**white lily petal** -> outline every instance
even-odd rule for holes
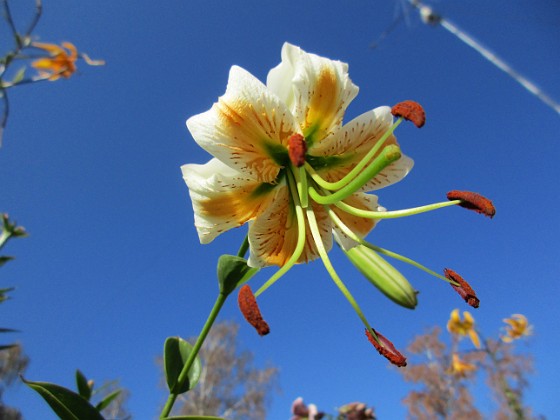
[[[290,193],[287,186],[281,186],[270,205],[265,211],[249,224],[249,231],[250,257],[247,265],[254,267],[261,267],[273,265],[283,266],[295,252],[298,236],[297,218],[293,206],[290,202]],[[324,208],[314,203],[314,211],[324,244],[327,250],[332,249],[332,224]],[[319,255],[308,224],[305,233],[306,240],[303,252],[296,263],[307,262],[316,259]]]
[[[187,120],[187,126],[196,142],[203,148],[227,165],[254,179],[264,182],[274,182],[282,165],[279,161],[286,152],[287,139],[294,133],[298,132],[298,127],[287,107],[256,78],[240,67],[233,66],[230,71],[226,92],[207,112],[193,116]]]
[[[393,117],[391,113],[391,108],[387,106],[381,106],[360,115],[346,124],[337,132],[330,135],[319,143],[315,144],[309,149],[309,153],[315,156],[341,156],[346,162],[355,163],[360,161],[386,132],[389,130],[393,123]],[[386,144],[392,143],[396,143],[394,136],[390,136]]]
[[[248,221],[255,218],[269,206],[275,195],[275,186],[257,181],[229,167],[217,159],[213,159],[204,165],[188,164],[181,167],[184,179],[188,187],[193,206],[196,227],[201,243],[205,244],[210,242],[220,234],[228,230],[242,225]]]
[[[377,175],[368,182],[362,187],[362,191],[368,192],[380,189],[401,181],[410,171],[414,167],[414,162],[410,157],[403,155],[400,159],[389,165]]]
[[[335,182],[343,178],[371,149],[393,124],[393,118],[390,107],[382,106],[362,114],[343,126],[341,130],[329,136],[324,140],[310,148],[309,153],[314,156],[337,157],[339,163],[319,170],[319,174],[328,181]],[[361,191],[370,191],[382,188],[399,181],[406,176],[413,166],[413,160],[403,155],[399,160],[390,165],[362,187]],[[384,145],[397,144],[396,137],[392,135],[385,140]]]
[[[267,85],[286,103],[298,122],[308,142],[312,143],[323,139],[329,134],[338,130],[342,124],[344,113],[349,104],[356,96],[358,92],[358,87],[352,83],[348,75],[348,64],[332,60],[305,52],[298,47],[285,43],[282,50],[282,62],[268,73]]]
[[[358,236],[363,238],[374,228],[378,221],[373,219],[368,219],[352,215],[342,210],[337,207],[333,206],[332,209],[345,225]],[[379,205],[377,196],[372,194],[356,193],[342,201],[347,204],[363,210],[374,211],[384,211],[385,209]],[[345,251],[357,245],[358,243],[346,235],[338,226],[334,225],[333,231],[337,241]]]

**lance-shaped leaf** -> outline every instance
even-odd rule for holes
[[[116,390],[108,395],[96,405],[96,409],[100,412],[104,409],[109,406],[109,404],[113,401],[121,394],[122,390]]]
[[[88,401],[90,400],[92,394],[92,390],[88,383],[87,379],[83,373],[79,370],[76,370],[76,382],[78,391],[80,396],[81,396]]]
[[[55,384],[44,382],[38,382],[28,381],[22,378],[23,381],[31,388],[40,394],[49,405],[54,412],[59,416],[61,420],[105,420],[95,407],[94,407],[80,395],[70,390]]]

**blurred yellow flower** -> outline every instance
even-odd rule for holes
[[[454,309],[451,313],[451,315],[447,325],[447,328],[450,333],[462,336],[468,335],[472,342],[475,347],[480,348],[480,340],[474,328],[474,319],[471,314],[467,311],[463,312],[464,320],[461,320],[458,309]]]
[[[523,315],[519,314],[514,314],[509,318],[502,320],[507,324],[505,328],[505,335],[501,337],[502,341],[508,343],[520,338],[524,336],[529,336],[532,332],[532,326],[528,322],[527,318]]]
[[[453,353],[452,358],[451,366],[448,373],[461,377],[466,377],[468,373],[472,372],[476,370],[476,365],[462,361],[457,353]]]
[[[66,42],[62,43],[62,47],[55,44],[33,42],[32,45],[49,53],[50,57],[41,58],[32,62],[32,66],[39,71],[40,76],[48,78],[48,80],[53,81],[57,80],[61,77],[68,78],[76,71],[76,67],[75,63],[78,57],[77,49],[72,43]]]

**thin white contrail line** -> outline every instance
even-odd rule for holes
[[[548,95],[534,83],[518,72],[502,59],[457,26],[448,20],[434,13],[430,7],[424,5],[416,0],[409,0],[419,11],[423,21],[428,24],[434,25],[439,24],[466,44],[474,49],[490,62],[503,71],[515,80],[528,91],[554,110],[560,115],[560,104],[553,99]]]

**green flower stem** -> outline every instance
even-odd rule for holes
[[[448,283],[458,286],[459,284],[439,274],[417,262],[409,258],[386,249],[377,246],[367,241],[360,237],[347,227],[333,210],[325,206],[326,207],[330,217],[334,222],[343,232],[345,234],[353,240],[360,244],[369,248],[379,253],[398,260],[409,264]]]
[[[314,213],[309,207],[306,212],[310,227],[311,232],[319,253],[324,265],[335,284],[339,289],[351,305],[365,326],[372,333],[374,337],[377,337],[358,304],[350,292],[340,278],[331,263],[323,243],[321,236]]]
[[[220,293],[217,298],[215,303],[205,323],[179,376],[177,382],[175,389],[181,389],[188,378],[188,373],[198,354],[211,328],[226,300],[228,295]],[[175,402],[179,394],[171,393],[170,394],[167,401],[160,415],[160,419],[167,417],[170,413]]]
[[[249,246],[248,235],[246,235],[243,242],[240,247],[237,256],[243,258],[244,258],[245,255],[249,248]]]
[[[375,158],[371,165],[365,169],[355,178],[344,187],[329,195],[321,195],[312,187],[309,188],[309,196],[315,201],[320,204],[334,204],[348,197],[354,193],[390,164],[399,159],[402,155],[400,149],[397,145],[392,144],[385,147],[380,154],[380,155]]]
[[[287,272],[297,261],[303,252],[306,238],[306,225],[303,210],[299,200],[299,193],[297,189],[293,174],[288,172],[289,189],[292,195],[293,203],[295,210],[297,219],[298,231],[298,238],[294,252],[285,264],[253,294],[257,297],[265,291]]]
[[[372,219],[390,219],[410,216],[443,208],[455,205],[460,204],[462,200],[451,200],[412,208],[408,209],[391,211],[370,211],[357,208],[349,205],[343,202],[337,202],[335,205],[346,212],[358,217]]]
[[[358,175],[362,170],[366,166],[379,150],[388,137],[393,134],[394,130],[399,126],[402,121],[400,117],[384,134],[370,150],[353,169],[340,180],[336,182],[329,182],[323,179],[320,175],[316,173],[312,166],[307,163],[305,165],[306,169],[316,183],[324,189],[333,191],[338,190],[344,187]]]

